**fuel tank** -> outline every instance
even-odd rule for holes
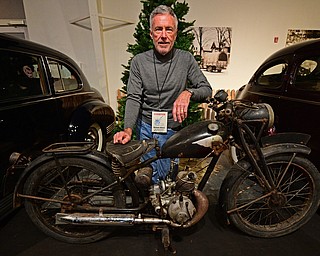
[[[212,150],[212,143],[217,141],[223,142],[227,137],[227,130],[225,126],[220,122],[209,120],[205,120],[187,126],[182,129],[169,138],[163,146],[161,150],[161,157],[164,158],[199,158],[207,156]]]

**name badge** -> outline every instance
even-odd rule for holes
[[[153,111],[152,114],[152,132],[159,133],[165,133],[167,132],[167,128],[168,114],[167,112],[157,112]]]

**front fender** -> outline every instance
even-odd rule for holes
[[[23,193],[23,188],[26,181],[33,171],[37,169],[39,166],[44,165],[49,161],[53,159],[55,154],[51,153],[44,153],[32,161],[25,169],[19,179],[15,187],[13,198],[13,206],[15,207],[19,207],[22,203],[21,199],[18,195]],[[77,155],[77,156],[90,159],[90,160],[101,164],[105,166],[107,170],[112,170],[111,165],[111,164],[108,157],[102,153],[98,151],[92,151],[85,153],[80,153],[76,151],[75,152],[69,153],[68,152],[68,156],[73,155]],[[59,155],[56,156],[59,158]]]
[[[291,154],[296,153],[302,155],[309,155],[311,151],[309,147],[303,144],[291,143],[279,143],[277,144],[272,144],[261,149],[263,154],[266,159],[275,155],[280,155]],[[223,205],[224,203],[225,195],[227,192],[229,187],[234,181],[236,179],[246,171],[251,168],[251,163],[244,159],[236,163],[231,167],[223,181],[221,188],[220,187],[219,203]]]
[[[73,112],[69,125],[68,132],[68,141],[82,141],[86,137],[88,129],[93,123],[98,123],[101,127],[105,128],[103,131],[106,137],[111,133],[114,127],[115,119],[115,114],[113,110],[110,106],[106,104],[96,100],[97,101],[90,101],[84,104]]]
[[[302,144],[292,143],[278,143],[280,144],[275,144],[265,147],[261,149],[264,156],[266,158],[270,157],[274,155],[281,154],[296,153],[300,154],[309,155],[311,151],[311,149],[307,146]]]
[[[308,155],[311,153],[311,149],[307,146],[303,144],[291,143],[279,143],[277,144],[272,144],[268,146],[261,148],[262,153],[263,155],[266,159],[275,155],[287,154],[298,153],[296,154]],[[234,164],[234,166],[239,166],[241,170],[245,170],[244,171],[249,169],[251,165],[247,160],[240,160],[240,161]],[[226,175],[226,179],[230,173],[231,176],[232,174],[229,170],[227,177]]]

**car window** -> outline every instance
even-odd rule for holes
[[[62,63],[58,61],[49,59],[49,64],[52,80],[53,78],[53,83],[55,92],[58,93],[80,89],[82,85],[81,81],[79,77],[72,67],[64,63]]]
[[[5,50],[0,50],[0,99],[2,101],[14,100],[28,97],[32,97],[44,95],[48,94],[47,88],[44,85],[44,81],[41,63],[41,57],[33,55],[17,52]]]
[[[306,59],[302,60],[298,68],[296,74],[295,87],[298,89],[308,91],[320,91],[320,57],[314,57]]]
[[[277,63],[279,64],[275,64],[264,69],[260,74],[257,79],[257,83],[262,86],[270,87],[271,88],[276,88],[280,87],[283,81],[284,76],[285,72],[287,69],[287,63]]]

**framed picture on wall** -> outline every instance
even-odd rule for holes
[[[313,39],[320,38],[320,30],[315,30],[297,29],[288,29],[287,37],[286,42],[286,46],[290,45],[303,41]]]
[[[195,38],[193,44],[194,52],[197,59],[201,68],[205,71],[213,73],[219,73],[224,72],[227,68],[230,61],[231,43],[231,35],[232,29],[229,27],[194,27],[193,31]]]

